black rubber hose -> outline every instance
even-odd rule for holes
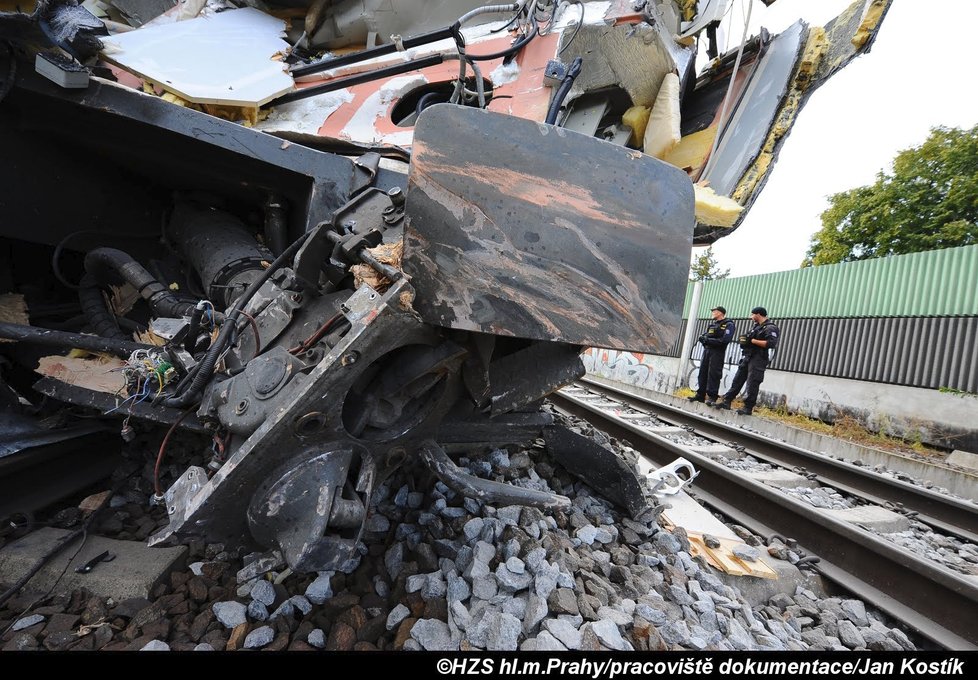
[[[155,350],[160,348],[151,345],[111,338],[60,331],[19,324],[0,322],[0,338],[8,339],[26,343],[56,347],[63,350],[78,349],[113,354],[127,359],[135,350]]]
[[[551,125],[555,124],[559,111],[564,100],[569,92],[581,70],[582,64],[582,57],[576,57],[571,64],[556,93],[548,111],[544,122]]]
[[[195,307],[191,316],[188,330],[186,336],[184,346],[187,351],[194,354],[197,342],[197,338],[200,327],[200,322],[203,316],[204,311],[200,306]]]
[[[96,279],[91,273],[85,273],[80,282],[78,292],[81,308],[89,326],[93,329],[98,336],[121,340],[130,340],[132,337],[119,328],[114,317],[107,307]]]
[[[488,54],[474,55],[466,53],[466,58],[472,61],[486,61],[501,58],[506,58],[517,53],[537,36],[538,32],[538,26],[534,19],[530,31],[507,49],[497,52]]]
[[[279,255],[263,273],[251,283],[241,296],[235,301],[217,338],[208,350],[204,357],[195,368],[195,373],[189,387],[183,393],[179,393],[163,402],[166,406],[174,408],[186,408],[198,400],[203,389],[212,377],[212,373],[234,330],[242,309],[272,275],[293,258],[298,251],[316,230],[304,234]]]
[[[434,100],[439,97],[443,97],[444,95],[438,92],[428,92],[419,99],[416,105],[415,113],[418,115],[426,108],[436,103]]]
[[[180,301],[161,283],[131,256],[123,251],[112,248],[97,248],[86,255],[84,262],[85,270],[101,282],[107,282],[110,271],[120,276],[128,283],[133,286],[142,297],[147,300],[151,308],[160,317],[175,317],[190,316],[196,304]]]

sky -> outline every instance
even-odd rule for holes
[[[796,269],[803,260],[813,234],[821,228],[820,213],[827,208],[829,195],[874,182],[879,171],[890,171],[893,159],[900,151],[921,144],[935,125],[969,128],[978,123],[978,90],[973,89],[973,52],[978,26],[978,3],[974,0],[894,0],[870,53],[859,56],[812,95],[798,117],[768,181],[740,227],[712,247],[721,270],[729,268],[733,277]],[[844,10],[852,0],[777,0],[770,8],[755,0],[751,19],[752,35],[760,25],[777,34],[801,17],[813,25],[822,25]],[[729,45],[737,47],[743,30],[743,11],[750,0],[732,0],[730,23]],[[704,251],[694,248],[694,258]]]

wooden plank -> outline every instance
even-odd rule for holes
[[[126,363],[120,359],[103,357],[91,358],[71,357],[55,355],[40,358],[37,372],[69,384],[95,391],[113,394],[122,393],[126,383],[121,369]]]
[[[778,575],[770,566],[763,561],[763,554],[757,561],[748,561],[737,557],[733,551],[736,546],[747,546],[739,538],[714,537],[721,543],[719,548],[707,548],[703,533],[690,530],[684,526],[690,545],[690,552],[693,557],[702,556],[708,564],[718,570],[737,576],[751,576],[769,579],[777,579]],[[677,525],[666,520],[666,529],[672,531]]]
[[[0,294],[0,322],[13,323],[25,325],[30,325],[29,316],[26,301],[23,295],[12,293]],[[0,343],[15,341],[0,338]]]

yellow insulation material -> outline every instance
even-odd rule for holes
[[[176,105],[203,112],[215,117],[238,123],[246,127],[253,127],[258,121],[267,117],[268,112],[259,110],[259,108],[227,105],[191,103],[178,95],[168,91],[164,91],[160,98]],[[148,93],[155,94],[155,88],[151,83],[144,81],[143,90]]]
[[[810,32],[809,39],[806,49],[799,62],[798,71],[795,78],[795,83],[798,89],[804,91],[808,89],[812,78],[815,74],[818,65],[829,47],[829,43],[823,27],[813,27]]]
[[[852,44],[858,49],[862,48],[864,44],[868,41],[877,27],[890,0],[874,0],[867,10],[860,24],[851,40]]]
[[[664,78],[653,106],[644,138],[644,153],[662,159],[680,140],[680,85],[678,76],[674,73],[668,73]]]
[[[629,142],[634,145],[639,145],[644,138],[651,111],[650,107],[638,106],[634,106],[625,111],[622,117],[622,124],[632,129],[632,134]]]
[[[743,205],[754,192],[760,181],[768,173],[774,157],[774,150],[779,140],[789,131],[801,105],[803,94],[810,81],[811,75],[817,70],[820,61],[829,47],[824,29],[813,29],[809,34],[800,62],[807,67],[801,69],[792,83],[791,88],[757,158],[745,174],[732,194],[732,199]]]
[[[695,206],[695,216],[698,223],[704,225],[720,227],[730,227],[734,225],[743,209],[741,205],[731,198],[716,194],[712,188],[694,184]]]
[[[702,166],[712,147],[717,128],[709,127],[681,138],[678,144],[665,155],[662,160],[688,172],[695,172]]]
[[[697,0],[678,0],[677,3],[679,5],[682,21],[691,21],[697,16]]]

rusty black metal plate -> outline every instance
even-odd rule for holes
[[[414,306],[426,321],[435,325],[517,337],[648,352],[666,352],[678,335],[687,280],[694,216],[693,185],[684,172],[634,150],[544,124],[480,110],[440,104],[425,110],[415,131],[406,213],[404,267],[418,293]]]

